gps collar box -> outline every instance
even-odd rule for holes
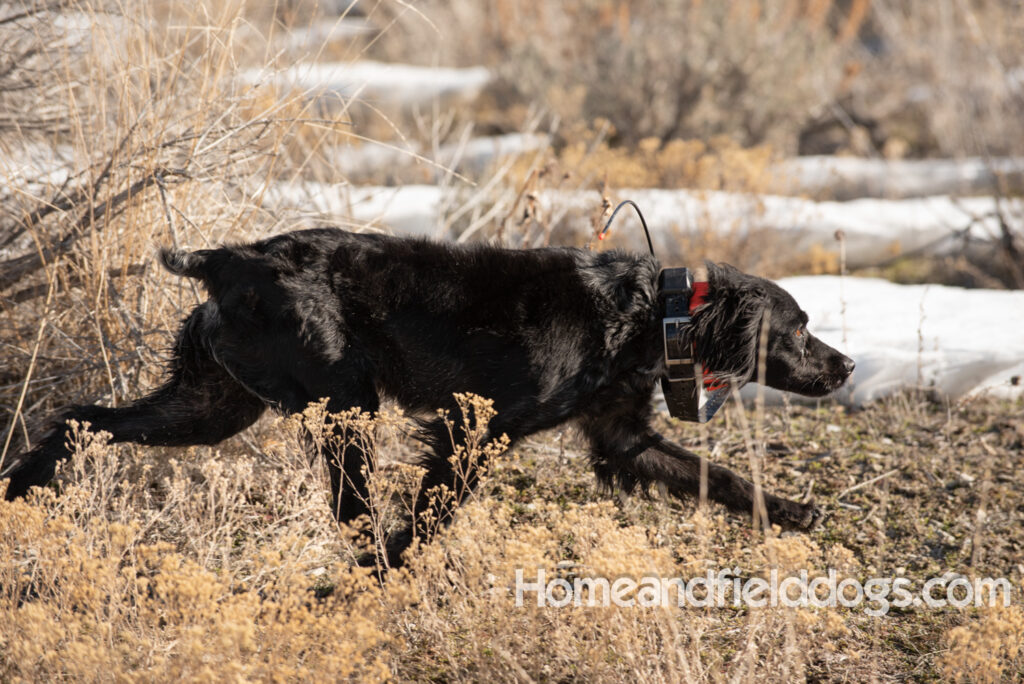
[[[704,281],[695,282],[689,268],[667,268],[660,271],[658,283],[662,310],[662,325],[666,372],[661,381],[663,392],[671,416],[687,421],[704,423],[711,419],[728,397],[730,386],[728,382],[715,380],[710,370],[703,367],[695,358],[695,345],[691,315],[703,303],[708,291],[708,283]]]

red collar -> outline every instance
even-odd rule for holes
[[[705,303],[709,288],[708,282],[704,281],[693,282],[692,293],[689,302],[689,312],[692,314],[697,307]]]
[[[716,382],[713,373],[696,362],[696,343],[692,320],[695,311],[706,302],[710,285],[705,281],[694,282],[688,268],[671,268],[660,271],[658,281],[666,370],[660,381],[670,414],[674,417],[695,422],[707,422],[727,398],[729,382]]]
[[[707,281],[698,281],[693,283],[692,291],[689,303],[689,313],[692,315],[695,310],[700,306],[705,303],[709,289],[709,285]],[[724,383],[716,382],[710,369],[703,367],[702,380],[704,388],[709,392],[725,387]],[[694,355],[695,353],[695,340],[694,342]]]

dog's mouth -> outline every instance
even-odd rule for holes
[[[821,397],[829,395],[842,387],[849,375],[830,375],[816,379],[805,388],[798,393],[811,397]]]
[[[825,372],[818,375],[800,389],[796,390],[800,394],[811,397],[822,397],[830,394],[841,388],[852,374],[852,365],[848,365],[839,371]]]
[[[766,385],[780,390],[814,398],[824,397],[840,389],[852,374],[855,365],[853,361],[844,355],[837,354],[824,357],[811,357],[794,366],[781,364],[769,367]]]

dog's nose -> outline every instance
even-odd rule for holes
[[[849,375],[852,373],[855,368],[855,362],[853,359],[846,357],[843,362],[843,367],[846,374]]]

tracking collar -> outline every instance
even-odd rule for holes
[[[703,303],[708,291],[708,283],[704,281],[695,282],[689,268],[670,268],[661,270],[658,282],[662,303],[662,326],[666,367],[666,373],[660,380],[670,415],[686,421],[704,423],[710,420],[728,397],[730,383],[715,380],[711,372],[695,360],[695,346],[691,316],[694,310]]]

